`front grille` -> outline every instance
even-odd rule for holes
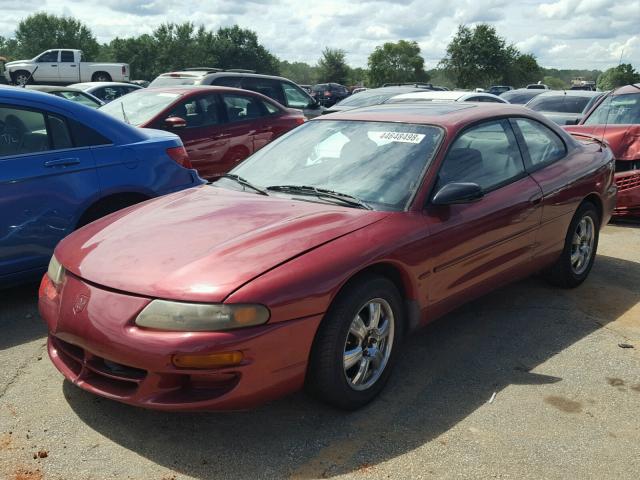
[[[114,362],[93,354],[82,348],[64,341],[56,337],[52,337],[52,342],[58,353],[59,357],[67,367],[76,377],[75,381],[82,381],[98,389],[117,396],[128,396],[134,394],[139,385],[147,377],[147,372],[144,370]]]
[[[618,191],[623,191],[632,189],[640,187],[640,170],[629,174],[625,173],[617,176],[615,180],[617,185]]]

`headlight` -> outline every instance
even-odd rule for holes
[[[269,320],[269,310],[261,305],[194,304],[161,300],[154,300],[144,308],[135,321],[138,326],[162,330],[183,331],[220,331],[264,324]]]
[[[65,273],[65,269],[60,263],[54,255],[53,255],[48,266],[47,275],[51,281],[56,287],[60,285],[64,279]]]

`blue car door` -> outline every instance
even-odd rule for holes
[[[45,268],[56,244],[65,236],[75,229],[78,218],[88,201],[99,194],[99,186],[93,157],[90,147],[76,147],[69,126],[72,121],[61,115],[25,105],[3,102],[0,106],[0,281],[27,276]]]

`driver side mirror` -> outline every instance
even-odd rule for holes
[[[461,182],[459,183],[449,183],[440,188],[433,197],[431,203],[435,205],[445,205],[471,203],[480,200],[484,195],[483,190],[478,184],[474,183]]]
[[[184,128],[188,125],[187,124],[186,120],[180,117],[174,116],[173,117],[169,117],[164,120],[164,123],[167,128],[177,129]]]

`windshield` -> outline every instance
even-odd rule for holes
[[[559,95],[541,95],[534,98],[526,105],[529,108],[536,111],[555,112],[570,113],[579,113],[583,112],[592,96],[566,95],[563,94]]]
[[[57,92],[52,92],[54,95],[94,108],[100,107],[101,103],[89,96],[82,92],[68,91],[59,91]]]
[[[640,124],[640,93],[632,93],[634,94],[611,95],[602,101],[585,121],[583,125],[616,124]]]
[[[402,90],[390,92],[377,92],[374,90],[357,93],[343,100],[337,104],[338,106],[361,107],[381,104],[393,96],[403,93],[407,93],[409,90]]]
[[[544,90],[531,89],[528,91],[516,91],[512,90],[504,93],[500,96],[503,99],[508,101],[513,104],[525,104],[534,97],[544,92]]]
[[[443,136],[442,128],[433,126],[397,123],[354,121],[326,121],[308,122],[255,153],[231,172],[262,188],[285,185],[307,186],[330,190],[352,196],[379,210],[403,210],[418,187],[426,168],[429,164]],[[222,178],[215,184],[229,188],[239,188],[236,182]]]
[[[145,90],[139,90],[118,98],[101,107],[100,110],[118,119],[137,126],[145,123],[150,120],[181,96],[181,94],[175,93]]]
[[[202,76],[159,76],[150,83],[148,87],[163,87],[170,86],[193,85],[200,85],[203,78]]]

